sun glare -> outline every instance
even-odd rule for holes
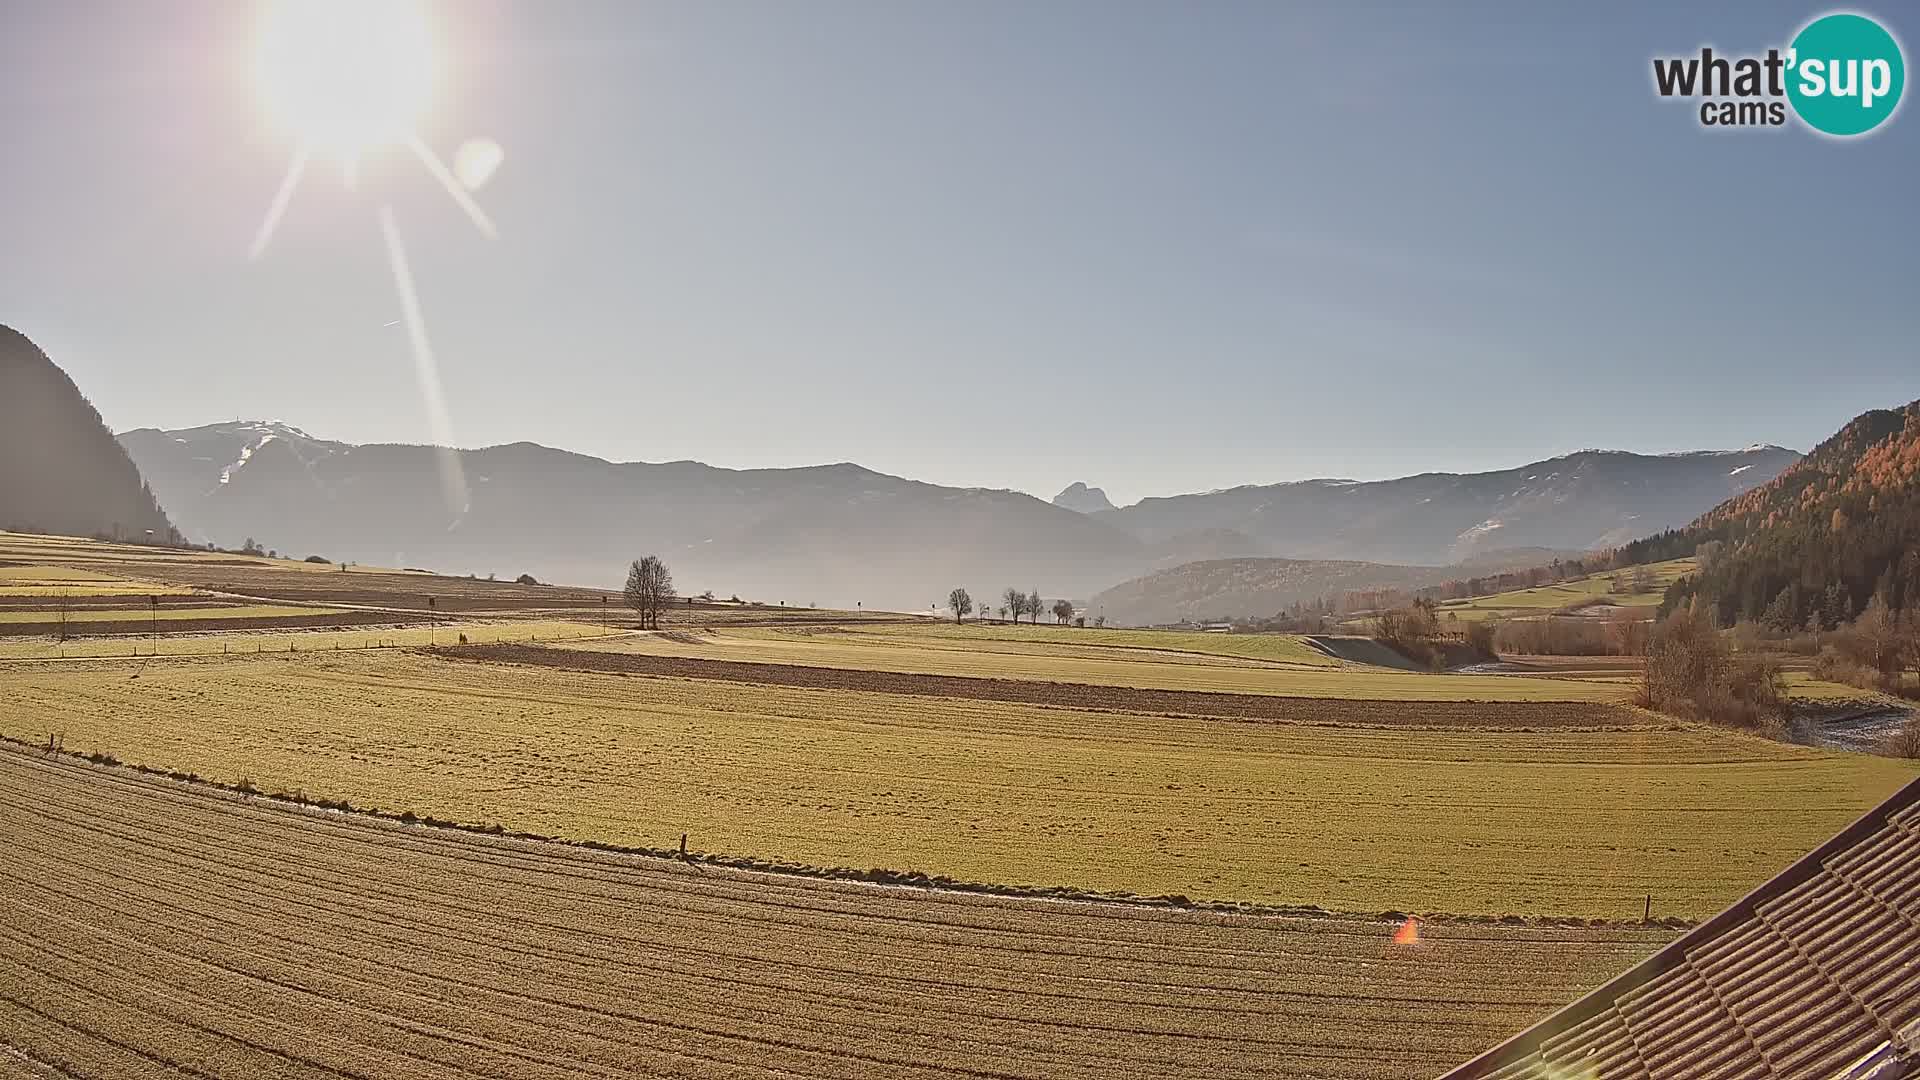
[[[308,146],[350,159],[371,147],[407,142],[431,102],[437,66],[431,31],[422,6],[409,0],[276,0],[267,8],[259,33],[254,71],[267,109],[276,123]]]

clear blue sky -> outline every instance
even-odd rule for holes
[[[263,118],[249,69],[255,9],[247,4],[0,0],[0,318],[41,342],[119,429],[272,417],[347,441],[428,441],[373,206],[390,198],[409,245],[459,444],[537,441],[616,459],[782,466],[842,460],[937,482],[1052,492],[1073,479],[1106,486],[1117,500],[1248,482],[1499,467],[1591,445],[1653,451],[1777,442],[1803,449],[1862,409],[1920,398],[1920,314],[1913,268],[1920,223],[1920,119],[1912,103],[1870,139],[1828,142],[1800,129],[1714,133],[1650,90],[1651,55],[1780,46],[1820,5],[1472,5],[1068,2],[458,3],[434,8],[447,70],[422,136],[445,156],[473,135],[498,140],[506,163],[478,196],[500,229],[485,241],[411,158],[372,159],[357,193],[320,168],[307,174],[265,259],[245,255],[292,148]],[[1913,65],[1920,12],[1884,8]]]

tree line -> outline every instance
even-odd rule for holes
[[[1063,598],[1056,600],[1049,606],[1036,589],[1026,592],[1009,586],[1003,592],[998,614],[1002,620],[1010,619],[1017,624],[1023,614],[1036,624],[1041,614],[1050,612],[1061,626],[1076,621],[1076,607],[1071,601]],[[969,591],[957,586],[949,595],[947,605],[957,624],[976,611],[975,603]],[[988,618],[993,612],[983,605],[979,610],[982,618]],[[1079,619],[1078,624],[1084,624],[1084,619]]]

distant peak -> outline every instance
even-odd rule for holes
[[[1114,505],[1108,498],[1103,489],[1096,487],[1090,487],[1083,482],[1076,481],[1065,488],[1051,499],[1052,504],[1067,509],[1086,514],[1115,509]]]

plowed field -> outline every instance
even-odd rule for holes
[[[621,1077],[730,1078],[1425,1077],[1465,1058],[1654,950],[1671,931],[1428,923],[1417,946],[1391,945],[1391,921],[1238,915],[966,895],[746,873],[297,810],[181,784],[12,751],[0,755],[0,1075],[120,1077]]]

